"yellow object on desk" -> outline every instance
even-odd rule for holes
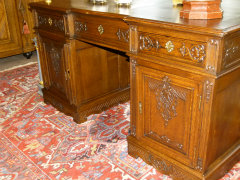
[[[172,0],[173,5],[176,5],[184,3],[183,2],[183,0]]]

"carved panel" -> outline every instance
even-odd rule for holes
[[[39,26],[47,26],[49,28],[55,29],[60,31],[64,31],[64,22],[63,17],[45,16],[47,15],[38,15],[38,20]]]
[[[186,99],[186,93],[173,87],[171,84],[171,80],[167,77],[169,76],[165,76],[162,78],[162,82],[149,78],[146,77],[148,81],[149,88],[152,90],[154,90],[156,97],[156,99],[158,106],[157,108],[159,109],[163,118],[165,122],[164,125],[167,126],[169,121],[170,120],[178,115],[177,114],[176,108],[178,104],[178,101],[181,100],[185,101]]]
[[[240,61],[240,37],[235,37],[233,38],[232,38],[228,40],[226,40],[224,46],[225,46],[224,55],[223,64],[225,68],[229,67],[230,66],[235,63],[235,62]]]
[[[127,30],[123,30],[119,28],[116,34],[117,34],[118,40],[124,40],[125,42],[129,42],[129,29]]]

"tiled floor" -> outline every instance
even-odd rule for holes
[[[37,56],[36,52],[33,52],[32,58],[28,59],[21,54],[17,55],[4,58],[0,58],[0,71],[1,71],[13,68],[15,67],[24,65],[30,63],[37,62]]]

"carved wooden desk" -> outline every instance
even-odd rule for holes
[[[116,104],[129,100],[129,82],[131,87],[131,119],[130,134],[128,138],[128,150],[130,155],[140,157],[163,173],[171,175],[175,179],[207,179],[211,180],[219,178],[235,164],[240,158],[240,16],[240,3],[236,0],[223,0],[222,5],[224,12],[224,18],[213,20],[186,20],[178,18],[181,7],[172,7],[171,1],[161,0],[135,0],[130,8],[116,6],[112,0],[102,5],[92,5],[88,0],[53,0],[51,4],[43,2],[29,4],[35,13],[36,30],[40,47],[41,63],[44,81],[44,87],[43,92],[45,101],[50,103],[63,112],[72,116],[76,122],[80,123],[86,120],[87,116],[93,113],[99,112]],[[130,78],[129,75],[129,61],[130,63]]]

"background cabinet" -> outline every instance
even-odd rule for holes
[[[28,9],[28,3],[30,2],[34,2],[39,1],[41,0],[0,0],[0,18],[1,16],[0,23],[0,58],[22,53],[28,53],[34,50],[35,50],[35,48],[32,40],[34,36],[32,28],[33,28],[33,21],[32,14]]]

